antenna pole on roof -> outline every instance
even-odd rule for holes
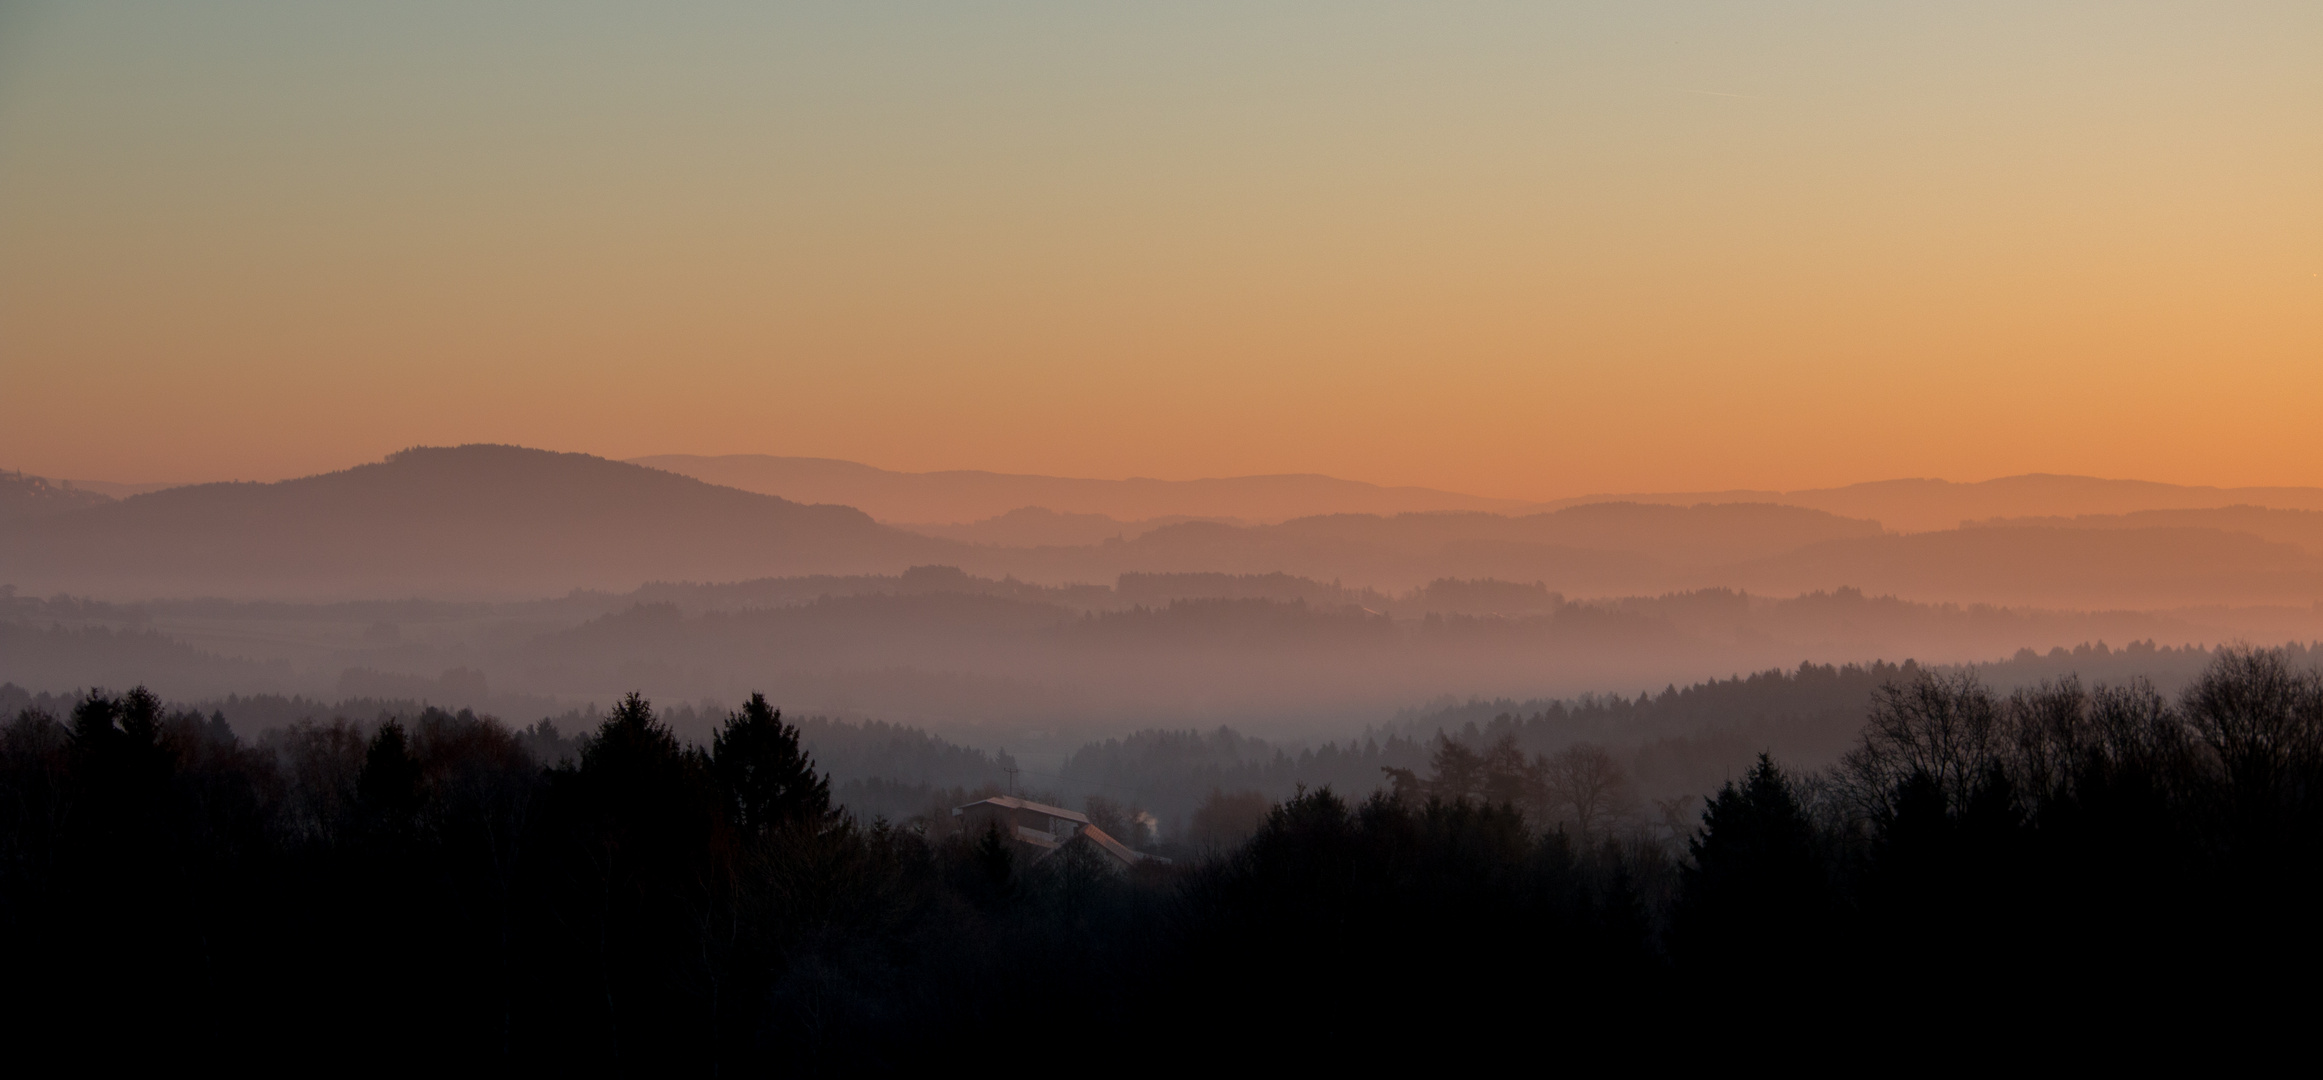
[[[1020,769],[1011,763],[1003,769],[1008,778],[1008,794],[1013,797],[1015,793],[1014,790],[1014,778]]]

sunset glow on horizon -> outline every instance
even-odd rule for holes
[[[13,407],[0,432],[0,468],[99,481],[273,479],[348,467],[410,445],[497,441],[604,455],[760,453],[843,458],[890,468],[1173,478],[1299,472],[1536,500],[1603,491],[1793,489],[1898,477],[2072,473],[2210,485],[2323,485],[2323,6],[2062,5],[1209,5],[426,5],[333,9],[252,3],[31,5],[0,7],[0,380]]]

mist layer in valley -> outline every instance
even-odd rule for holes
[[[1303,476],[1208,482],[1086,481],[973,473],[902,474],[803,459],[653,459],[737,484],[786,485],[791,498],[632,463],[501,446],[415,449],[342,472],[271,484],[207,484],[115,496],[13,473],[0,482],[0,679],[40,694],[143,683],[178,700],[275,693],[314,701],[409,700],[539,718],[641,692],[666,703],[725,702],[763,691],[794,712],[904,723],[1037,760],[1060,760],[1085,742],[1149,728],[1214,730],[1303,743],[1342,737],[1444,696],[1521,701],[1639,693],[1801,664],[1973,664],[2104,643],[2168,648],[2323,638],[2323,512],[2300,505],[2211,505],[2225,499],[2313,500],[2307,489],[2229,491],[2045,476],[1964,486],[1914,481],[1816,492],[1521,505]],[[1882,508],[1918,522],[1956,513],[2003,511],[1921,532],[1845,512]],[[814,499],[845,496],[882,507],[879,514]]]

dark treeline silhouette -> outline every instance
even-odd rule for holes
[[[2071,678],[1999,696],[1970,674],[1920,676],[1881,687],[1860,742],[1833,770],[1795,777],[1767,758],[1711,799],[1689,851],[1663,937],[1672,960],[1710,976],[1750,976],[1770,988],[1878,987],[1854,1006],[1905,1027],[1915,1010],[2047,1008],[2082,1018],[2092,1035],[2129,1016],[2184,1023],[2225,1008],[2262,1023],[2280,1007],[2268,974],[2308,970],[2318,956],[2312,907],[2323,880],[2323,677],[2293,666],[2281,650],[2225,650],[2172,702],[2142,680],[2090,690]],[[1780,1010],[1779,1000],[1763,1000],[1753,1015]]]
[[[1088,743],[1067,757],[1055,775],[1034,773],[1032,782],[1127,801],[1156,813],[1171,839],[1218,831],[1192,826],[1191,817],[1215,796],[1250,794],[1272,801],[1287,798],[1299,787],[1327,787],[1358,800],[1398,773],[1410,777],[1433,766],[1453,777],[1479,777],[1486,761],[1514,776],[1515,762],[1533,774],[1531,812],[1537,820],[1594,819],[1601,810],[1616,822],[1680,834],[1699,807],[1698,797],[1743,774],[1762,750],[1808,771],[1834,764],[1858,740],[1865,703],[1886,683],[1968,673],[2005,688],[2090,674],[2098,681],[2124,682],[2144,671],[2173,688],[2194,678],[2214,659],[2212,650],[2136,643],[2118,650],[2096,643],[1982,666],[1923,668],[1919,664],[1803,665],[1637,695],[1585,695],[1570,700],[1446,700],[1410,712],[1360,738],[1295,747],[1252,737],[1223,726],[1209,731],[1150,729]],[[1570,811],[1549,795],[1541,777],[1561,769],[1569,788],[1595,792]],[[1456,779],[1447,793],[1483,797],[1482,780]],[[2294,665],[2308,662],[2312,650],[2292,644],[2281,651]]]
[[[10,1023],[95,1037],[112,1025],[89,1004],[131,997],[150,1006],[114,1049],[226,1054],[359,1047],[372,1056],[522,1055],[528,1060],[671,1065],[727,1059],[765,1043],[812,1060],[835,1007],[845,1023],[876,997],[912,1014],[986,933],[944,876],[949,866],[997,897],[1011,875],[957,843],[946,853],[883,823],[864,829],[840,818],[796,731],[758,696],[725,719],[708,750],[685,748],[635,695],[615,707],[563,765],[543,768],[527,735],[466,712],[427,711],[413,723],[295,725],[248,747],[218,717],[169,711],[144,690],[86,696],[64,722],[27,709],[0,736],[0,907],[12,953]],[[910,986],[883,987],[879,953],[943,926],[942,963],[909,965]]]
[[[1383,732],[1424,738],[1443,733],[1469,743],[1515,733],[1532,749],[1549,749],[1557,742],[1583,738],[1604,739],[1626,731],[1633,737],[1658,737],[1760,717],[1813,715],[1817,724],[1838,722],[1852,739],[1866,696],[1882,684],[1912,677],[1926,665],[1908,660],[1901,663],[1827,664],[1804,662],[1792,670],[1773,669],[1626,697],[1619,694],[1589,694],[1566,700],[1442,699],[1401,713]],[[2215,654],[2209,648],[2160,646],[2149,639],[2114,648],[2101,641],[2040,653],[2026,647],[2002,662],[1932,666],[1939,675],[1973,670],[1982,681],[2011,687],[2067,678],[2116,682],[2142,677],[2158,685],[2183,686],[2211,664]],[[2294,641],[2281,649],[2294,664],[2323,658],[2323,651]]]
[[[1483,757],[1511,739],[1522,757],[1609,762],[1610,790],[1619,815],[1672,831],[1672,817],[1691,818],[1697,797],[1742,774],[1761,750],[1810,772],[1836,762],[1859,734],[1863,703],[1885,682],[1912,677],[1921,668],[1906,664],[1803,665],[1637,695],[1587,695],[1567,700],[1444,700],[1410,712],[1360,738],[1311,743],[1261,739],[1224,725],[1206,730],[1151,728],[1083,743],[1056,764],[1034,763],[1021,770],[1023,787],[1047,794],[1046,801],[1078,808],[1091,796],[1157,815],[1158,840],[1193,842],[1192,815],[1217,793],[1282,800],[1303,784],[1359,799],[1382,784],[1383,768],[1423,770],[1447,740]],[[837,801],[864,822],[879,816],[900,820],[963,801],[969,792],[1004,790],[1010,767],[1026,764],[1004,752],[974,748],[922,729],[874,720],[808,716],[797,720],[804,741],[829,773]],[[2003,690],[2070,676],[2114,684],[2142,674],[2170,692],[2192,680],[2214,657],[2208,649],[2092,644],[1967,668],[1934,668],[1939,675],[1971,671]],[[429,707],[428,699],[353,695],[330,701],[289,695],[228,695],[188,702],[196,712],[220,715],[245,738],[332,716],[412,721]],[[545,717],[518,732],[542,763],[552,765],[577,753],[571,736],[591,730],[603,720],[596,706],[558,708],[546,700],[500,697],[520,714]],[[705,700],[662,705],[656,715],[682,743],[708,747],[728,708]],[[30,693],[0,682],[0,717],[28,708],[62,716],[78,700],[72,694]],[[428,683],[435,705],[461,706],[453,684],[472,673],[456,670]],[[2296,664],[2308,663],[2313,651],[2295,643],[2282,650]],[[341,680],[350,689],[371,689],[364,681]]]
[[[1217,838],[1205,855],[1123,869],[1084,844],[1035,862],[1002,835],[842,817],[795,727],[756,695],[691,748],[633,694],[578,740],[441,709],[378,725],[304,723],[246,745],[219,716],[169,709],[146,691],[82,696],[63,719],[26,708],[0,734],[0,931],[8,944],[9,1024],[94,1054],[516,1063],[662,1071],[868,1071],[979,1060],[1031,1024],[1043,1049],[1206,1060],[1257,1023],[1304,1054],[1450,1053],[1444,1033],[1533,1030],[1546,1021],[1605,1040],[1779,1019],[1924,1034],[1952,1013],[2022,1016],[2062,1008],[2179,1015],[2266,991],[2265,973],[2303,971],[2318,953],[2311,910],[2323,869],[2323,679],[2281,651],[2226,650],[2174,700],[2141,681],[2090,688],[2068,679],[2000,695],[1970,673],[1898,672],[1875,689],[1856,744],[1834,768],[1798,774],[1763,756],[1673,836],[1592,805],[1590,762],[1437,742],[1429,771],[1392,771],[1396,789],[1353,800],[1319,787],[1273,803],[1220,793],[1195,815]],[[1954,1040],[1993,1036],[1988,1024],[1945,1028]]]
[[[1637,695],[1585,695],[1569,700],[1444,700],[1406,713],[1376,733],[1387,738],[1453,741],[1480,755],[1507,741],[1527,756],[1556,753],[1577,745],[1595,744],[1618,756],[1645,796],[1664,797],[1707,791],[1740,774],[1760,750],[1810,771],[1835,763],[1859,736],[1863,705],[1882,685],[1928,676],[1972,676],[2004,690],[2069,679],[2123,684],[2136,677],[2172,689],[2194,681],[2223,652],[2199,647],[2173,648],[2146,641],[2116,649],[2099,642],[2039,654],[2025,648],[2005,662],[1928,668],[1916,663],[1802,664],[1791,670],[1771,670]],[[2309,646],[2293,642],[2278,650],[2292,665],[2304,665],[2320,654]]]

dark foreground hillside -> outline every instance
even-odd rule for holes
[[[1394,791],[1352,803],[1323,788],[1274,804],[1246,842],[1124,872],[1081,845],[1029,866],[998,834],[842,819],[792,728],[758,698],[725,721],[708,750],[688,749],[634,696],[557,767],[540,765],[550,733],[442,711],[373,729],[308,723],[245,745],[219,719],[166,711],[146,693],[87,696],[63,719],[25,710],[0,735],[0,917],[9,1037],[105,1058],[217,1059],[677,1073],[861,1072],[1035,1061],[1116,1068],[1294,1058],[1312,1063],[1539,1052],[1731,1058],[1754,1039],[1939,1041],[1919,1053],[2078,1040],[2164,1016],[2152,1039],[2187,1035],[2215,1009],[2243,1006],[2259,1040],[2286,998],[2274,986],[2319,958],[2312,912],[2323,869],[2323,682],[2276,652],[2225,652],[2174,701],[2145,687],[2054,683],[2001,699],[1969,677],[1916,672],[1877,689],[1860,740],[1837,769],[1800,777],[1767,760],[1711,796],[1691,836],[1675,842],[1570,816],[1545,832],[1528,806],[1574,782],[1507,741],[1481,753],[1443,740],[1430,770],[1393,770]]]

